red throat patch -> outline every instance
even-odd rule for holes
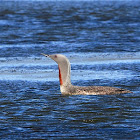
[[[62,77],[61,72],[59,67],[58,65],[59,71],[59,77],[60,85],[63,85]]]

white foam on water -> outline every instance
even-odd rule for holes
[[[39,57],[16,57],[0,58],[0,80],[17,80],[38,81],[58,81],[58,69],[56,69],[57,65],[54,61],[49,58],[47,58],[43,56]],[[140,63],[140,54],[139,52],[137,53],[122,53],[114,53],[110,54],[100,53],[87,53],[89,54],[81,53],[69,54],[65,54],[71,62],[73,68],[76,65],[80,65],[82,66],[87,65],[91,66],[98,65],[106,65],[106,66],[115,64],[124,64],[122,65],[129,64]],[[125,70],[121,69],[117,70],[108,70],[107,68],[103,70],[89,70],[91,69],[85,70],[78,69],[76,70],[72,70],[72,80],[78,80],[82,79],[86,80],[95,79],[116,79],[129,78],[134,76],[133,72],[130,70]]]

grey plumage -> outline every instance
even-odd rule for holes
[[[81,86],[83,87],[79,86],[75,86],[71,85],[68,89],[67,92],[63,92],[62,94],[69,95],[106,95],[117,94],[128,93],[132,93],[131,91],[119,88],[104,86]]]

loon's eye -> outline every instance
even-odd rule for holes
[[[56,58],[57,58],[57,55],[53,56]]]

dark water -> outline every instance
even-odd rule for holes
[[[39,139],[115,139],[132,139],[138,140],[140,137],[139,133],[140,129],[140,52],[140,5],[139,1],[123,1],[117,2],[113,1],[83,2],[52,2],[42,1],[38,2],[32,1],[16,1],[0,1],[0,140]],[[72,66],[72,83],[76,85],[82,85],[86,86],[93,85],[101,85],[119,87],[131,90],[133,94],[96,96],[62,96],[59,90],[58,72],[56,63],[40,55],[40,53],[45,53],[49,54],[56,53],[60,53],[64,54],[70,59]]]

